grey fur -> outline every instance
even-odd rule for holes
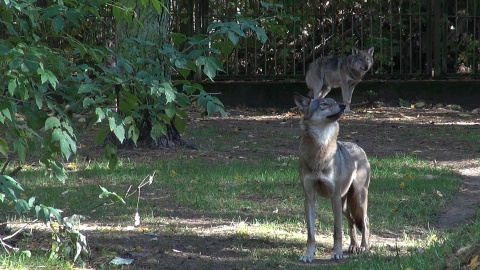
[[[367,215],[368,199],[368,190],[370,179],[370,165],[364,150],[354,143],[348,142],[336,142],[339,130],[339,125],[337,121],[343,113],[346,105],[337,103],[332,99],[328,98],[308,99],[296,93],[295,102],[303,114],[301,122],[301,140],[299,148],[299,173],[305,196],[305,214],[307,226],[307,248],[300,260],[308,263],[313,261],[316,248],[315,233],[315,195],[331,199],[334,218],[334,244],[331,259],[339,259],[343,258],[342,241],[342,212],[347,219],[349,225],[350,245],[348,251],[357,252],[368,249],[369,243],[369,220]],[[362,232],[362,241],[360,246],[358,245],[355,226]]]
[[[312,98],[323,98],[330,92],[331,88],[341,88],[343,101],[347,105],[346,112],[350,112],[350,106],[353,92],[356,85],[361,81],[365,74],[373,66],[373,57],[374,49],[373,47],[365,51],[354,48],[352,50],[352,54],[347,56],[329,56],[317,58],[310,65],[306,75],[306,83],[312,94]]]

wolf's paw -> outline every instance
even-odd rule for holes
[[[335,252],[331,255],[331,259],[334,260],[338,260],[343,259],[343,253],[341,252]]]
[[[309,263],[313,262],[313,256],[311,255],[305,255],[307,254],[303,255],[300,257],[300,261],[305,263]]]
[[[365,247],[361,247],[357,245],[350,245],[348,249],[348,252],[351,253],[356,254],[364,252],[366,250]]]
[[[356,254],[357,253],[359,253],[361,248],[357,245],[350,245],[348,248],[348,252]]]

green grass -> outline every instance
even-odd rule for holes
[[[54,260],[50,260],[43,254],[37,252],[33,253],[27,252],[14,252],[10,254],[0,253],[0,268],[3,269],[28,270],[33,269],[44,269],[61,270],[74,269],[74,266],[70,263],[66,261],[58,259]]]

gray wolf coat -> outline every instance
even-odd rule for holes
[[[367,71],[373,66],[373,57],[374,49],[373,47],[365,51],[354,48],[352,50],[352,54],[347,56],[328,56],[318,58],[311,63],[306,74],[306,84],[313,94],[313,98],[323,98],[330,92],[331,88],[341,88],[342,92],[343,103],[346,104],[346,112],[350,111],[351,98],[355,87],[362,79]]]
[[[315,201],[317,195],[331,200],[334,220],[334,241],[332,259],[339,259],[343,258],[342,243],[342,212],[348,222],[350,241],[349,252],[358,252],[368,249],[369,243],[369,220],[367,214],[368,189],[370,180],[370,165],[364,150],[354,143],[337,141],[339,126],[337,121],[344,112],[346,105],[337,102],[329,98],[322,98],[310,99],[295,93],[294,101],[304,115],[301,121],[301,140],[299,148],[299,173],[305,196],[304,204],[307,229],[307,245],[306,250],[299,260],[312,263],[316,249],[315,232]],[[362,232],[362,240],[360,246],[357,241],[356,228]]]

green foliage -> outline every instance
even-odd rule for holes
[[[84,217],[76,215],[72,215],[74,216],[64,218],[63,223],[49,223],[52,233],[52,238],[54,241],[52,244],[49,257],[51,259],[57,259],[61,257],[71,260],[75,262],[80,259],[85,258],[89,255],[89,252],[87,243],[86,236],[81,233],[73,227],[80,224],[80,220]]]
[[[201,85],[187,80],[190,74],[200,69],[211,80],[223,70],[220,56],[229,51],[232,46],[210,46],[212,42],[228,37],[233,46],[246,36],[245,31],[254,31],[262,42],[266,40],[265,31],[256,20],[243,19],[233,22],[218,22],[211,26],[209,34],[189,37],[175,33],[171,34],[172,43],[137,37],[125,38],[114,50],[87,42],[81,38],[89,31],[89,22],[102,19],[99,11],[110,6],[115,19],[142,27],[144,23],[135,16],[136,10],[130,5],[108,0],[78,1],[68,0],[52,2],[45,6],[35,1],[18,1],[8,0],[0,4],[0,28],[5,29],[0,40],[0,87],[5,89],[0,100],[0,160],[6,164],[0,174],[0,201],[4,203],[13,202],[19,214],[31,214],[51,226],[54,243],[51,249],[51,257],[63,256],[75,261],[88,254],[85,237],[62,219],[60,210],[41,204],[35,204],[35,198],[24,200],[17,195],[24,189],[11,177],[4,174],[10,161],[18,159],[21,167],[31,158],[38,159],[45,168],[48,175],[64,182],[68,176],[62,162],[71,160],[77,153],[77,145],[85,128],[96,126],[98,143],[103,142],[110,133],[121,143],[129,140],[136,144],[142,137],[146,122],[150,125],[147,136],[154,140],[166,135],[171,124],[180,133],[184,131],[188,116],[184,109],[195,101],[207,114],[218,113],[225,115],[224,107],[218,99],[208,94]],[[108,160],[109,168],[113,170],[118,163],[116,144],[107,143],[104,148],[104,157]],[[158,14],[167,13],[164,0],[140,0],[144,8],[153,7]],[[100,198],[124,202],[120,196],[101,187]],[[171,70],[176,70],[184,78],[176,81],[170,78]],[[147,56],[146,51],[155,53]]]
[[[105,187],[100,186],[100,188],[102,191],[102,192],[99,196],[99,198],[104,199],[104,198],[108,198],[112,203],[121,202],[124,204],[126,204],[126,203],[123,198],[115,193],[116,192],[111,192],[104,188]]]

